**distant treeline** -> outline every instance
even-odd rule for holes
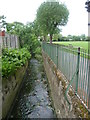
[[[58,36],[58,38],[57,39],[53,38],[53,41],[89,41],[89,38],[83,34],[79,36],[73,35],[68,35],[67,37],[65,36]]]
[[[68,35],[67,37],[65,36],[58,36],[58,38],[56,39],[53,38],[53,41],[89,41],[89,37],[85,36],[85,34],[83,34],[79,36],[73,35]]]
[[[63,36],[60,34],[55,34],[54,33],[53,38],[52,40],[55,41],[89,41],[90,39],[87,35],[86,37],[85,34],[79,35],[81,36],[77,35],[79,36],[73,35]],[[47,35],[46,40],[49,41],[49,36],[48,37]],[[42,38],[39,40],[42,41]]]

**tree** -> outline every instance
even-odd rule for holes
[[[39,23],[39,21],[37,21],[37,18],[34,22],[34,31],[37,36],[38,34],[38,37],[42,36],[41,37],[43,36],[44,41],[46,41],[46,38],[48,34],[47,35],[46,30],[45,32],[43,27],[43,30]]]
[[[69,12],[67,8],[64,4],[54,1],[49,1],[42,3],[40,6],[37,11],[37,15],[36,20],[37,18],[38,23],[40,26],[44,34],[44,35],[49,34],[50,34],[50,43],[52,43],[52,37],[55,32],[56,34],[57,29],[59,26],[63,26],[67,24]]]
[[[38,24],[37,20],[34,20],[33,25],[33,34],[34,32],[37,37],[42,36],[42,32],[39,25]]]
[[[54,34],[53,37],[53,41],[60,41],[62,36],[59,32],[58,34]]]
[[[68,35],[67,38],[67,40],[71,41],[73,38],[73,36],[72,35]]]
[[[73,41],[80,41],[80,36],[73,35]]]
[[[25,25],[23,23],[19,22],[14,22],[12,23],[7,23],[6,28],[6,32],[12,34],[18,35],[20,43],[21,48],[22,46],[22,35],[24,35],[24,31]]]
[[[35,32],[34,31],[34,23],[32,22],[29,23],[29,21],[23,28],[23,30],[21,30],[19,35],[20,43],[21,47],[25,47],[29,50],[32,55],[35,55],[35,52],[37,48],[40,44],[38,40]]]
[[[81,35],[80,37],[83,42],[84,40],[85,42],[86,38],[85,34],[81,34]]]
[[[2,28],[5,29],[6,25],[7,24],[5,20],[7,18],[3,15],[1,16],[0,17],[0,31]]]
[[[23,29],[24,25],[23,23],[19,22],[14,22],[12,23],[7,23],[6,28],[7,32],[11,34],[14,34],[19,35]]]

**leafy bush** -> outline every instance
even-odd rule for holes
[[[24,41],[24,43],[23,47],[27,48],[31,53],[33,57],[34,56],[35,56],[36,53],[35,52],[38,46],[39,47],[42,45],[40,43],[34,35],[32,35],[31,38],[30,38],[26,41]]]
[[[25,48],[21,48],[23,49],[8,49],[10,50],[6,49],[3,49],[2,52],[2,75],[3,77],[7,77],[12,74],[19,68],[25,64],[27,60],[28,59],[32,56],[31,55],[27,49]]]
[[[37,47],[35,51],[35,54],[41,54],[41,47]]]
[[[35,51],[35,57],[37,60],[42,61],[42,52],[40,51],[42,51],[41,48],[42,47],[37,47]]]

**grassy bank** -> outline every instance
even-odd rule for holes
[[[60,42],[53,42],[54,44],[67,45],[65,46],[71,45],[75,47],[79,47],[85,49],[87,53],[88,51],[88,41],[68,41],[64,42],[62,41]]]

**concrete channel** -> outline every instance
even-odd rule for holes
[[[15,100],[12,108],[8,115],[8,119],[11,118],[17,118],[15,119],[22,118],[20,119],[27,118],[56,118],[56,116],[52,102],[51,97],[50,99],[49,88],[47,78],[45,73],[43,64],[37,60],[33,58],[33,59],[30,60],[27,71],[24,77],[24,81],[20,91]]]

